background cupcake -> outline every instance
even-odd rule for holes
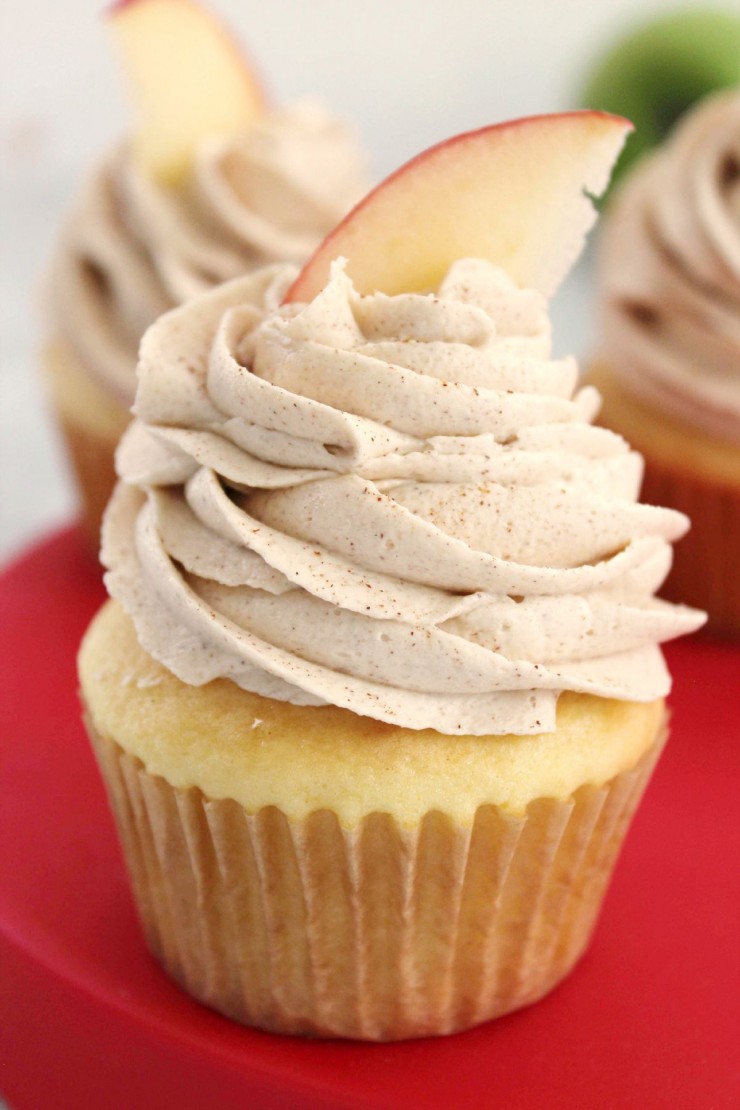
[[[615,185],[636,161],[665,141],[680,118],[705,97],[724,89],[734,89],[740,82],[740,13],[734,5],[701,4],[695,7],[681,6],[651,14],[647,4],[634,13],[635,23],[619,32],[615,42],[607,41],[599,56],[591,63],[580,101],[583,107],[616,113],[630,119],[634,128],[615,167],[610,188],[614,190]]]
[[[170,973],[200,1000],[239,1020],[273,1030],[385,1040],[452,1032],[536,1000],[568,973],[587,943],[616,854],[666,734],[663,698],[670,684],[657,643],[698,627],[703,615],[654,599],[686,520],[673,511],[636,504],[642,463],[621,438],[590,425],[598,402],[592,390],[578,390],[575,361],[551,359],[546,300],[577,253],[594,214],[586,194],[600,193],[627,129],[623,121],[593,113],[534,119],[463,135],[416,158],[360,204],[300,272],[274,267],[219,288],[162,317],[142,341],[135,420],[118,449],[121,482],[105,517],[103,558],[112,597],[88,631],[79,660],[89,730],[116,815],[149,945]]]
[[[212,17],[189,0],[138,0],[111,11],[108,20],[124,59],[139,116],[132,136],[106,157],[91,175],[64,226],[47,285],[46,376],[78,479],[89,525],[97,538],[100,517],[114,482],[112,451],[130,418],[138,343],[146,327],[164,311],[212,285],[276,260],[302,261],[365,190],[366,180],[360,152],[343,126],[314,104],[280,110],[270,108],[246,60]]]
[[[647,459],[643,495],[649,502],[673,505],[692,516],[692,534],[676,549],[674,567],[666,585],[667,596],[681,598],[708,609],[712,627],[736,634],[740,628],[740,597],[735,566],[740,545],[740,92],[732,91],[709,98],[683,119],[664,148],[641,163],[617,195],[605,221],[599,261],[600,319],[599,355],[592,378],[604,395],[602,422],[629,437]]]

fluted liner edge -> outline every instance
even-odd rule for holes
[[[114,814],[148,947],[170,975],[192,996],[239,1022],[282,1033],[392,1041],[459,1031],[537,1000],[568,974],[587,946],[621,843],[663,745],[662,735],[636,765],[602,786],[582,786],[569,800],[537,799],[518,817],[490,804],[480,806],[470,827],[461,826],[439,811],[429,811],[415,830],[402,827],[387,813],[372,812],[355,828],[343,828],[333,811],[319,810],[295,822],[274,806],[251,815],[232,800],[210,800],[198,789],[180,790],[146,771],[140,761],[88,726]]]

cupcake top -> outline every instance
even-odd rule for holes
[[[362,156],[350,133],[318,105],[307,103],[260,116],[248,129],[236,135],[200,141],[186,186],[168,189],[143,173],[126,144],[111,152],[91,176],[69,218],[57,250],[47,290],[48,310],[55,332],[71,345],[89,372],[128,408],[134,399],[136,354],[143,331],[163,312],[218,283],[275,261],[303,261],[368,187]]]
[[[636,503],[643,463],[619,436],[591,424],[599,403],[594,389],[578,389],[575,361],[551,358],[547,305],[541,294],[520,288],[492,262],[466,258],[453,264],[434,294],[359,295],[338,260],[325,287],[309,304],[279,304],[296,274],[293,266],[270,267],[206,293],[159,319],[142,340],[134,421],[118,450],[120,482],[105,518],[103,552],[108,589],[131,615],[142,647],[184,681],[196,685],[222,676],[255,693],[304,705],[331,704],[402,726],[451,734],[537,733],[554,730],[557,697],[564,689],[638,701],[662,697],[671,684],[657,644],[701,625],[704,615],[654,599],[671,563],[671,545],[689,526],[681,513]]]
[[[647,403],[714,436],[740,444],[740,91],[710,97],[682,120],[668,143],[658,152],[642,161],[620,192],[605,224],[600,266],[604,353],[626,386]]]

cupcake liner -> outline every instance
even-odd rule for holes
[[[98,553],[102,516],[116,481],[114,455],[119,439],[131,419],[127,408],[108,394],[91,376],[64,342],[57,340],[49,343],[42,353],[42,373],[54,414],[74,475],[83,510],[83,524]]]
[[[232,800],[210,800],[198,789],[180,790],[147,773],[140,761],[88,725],[114,813],[148,946],[170,975],[196,998],[239,1022],[282,1033],[388,1040],[453,1033],[539,999],[570,971],[587,945],[620,845],[663,745],[665,730],[639,762],[603,786],[582,786],[570,800],[537,799],[518,817],[491,805],[480,806],[471,827],[460,826],[438,811],[428,812],[416,829],[403,828],[388,814],[372,812],[355,828],[343,829],[334,813],[324,809],[295,822],[274,806],[251,815]]]
[[[708,626],[711,630],[730,635],[740,635],[740,577],[737,566],[740,555],[740,482],[723,485],[647,456],[641,498],[644,502],[669,506],[687,514],[692,523],[690,532],[675,545],[672,570],[661,593],[666,598],[704,609],[709,613]]]
[[[642,502],[674,508],[685,513],[691,519],[691,530],[673,548],[673,568],[660,594],[665,598],[707,610],[709,617],[708,626],[711,631],[732,635],[740,635],[740,579],[735,571],[740,547],[740,453],[727,444],[710,439],[705,433],[680,424],[632,395],[608,364],[596,362],[586,378],[601,392],[603,403],[598,422],[620,433],[645,457],[645,471],[640,498]]]
[[[74,474],[79,495],[82,505],[85,530],[97,551],[100,545],[100,532],[103,514],[112,493],[116,480],[114,457],[117,440],[107,435],[98,435],[75,424],[57,411],[56,418]]]

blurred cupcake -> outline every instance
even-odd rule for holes
[[[113,450],[130,419],[138,344],[144,330],[163,312],[215,284],[275,261],[303,261],[368,187],[360,151],[347,131],[320,107],[309,103],[282,110],[267,108],[255,77],[231,40],[206,12],[187,0],[138,0],[111,10],[109,17],[139,110],[139,125],[129,140],[107,155],[90,177],[65,224],[47,283],[47,345],[44,357],[47,381],[75,470],[89,527],[97,539],[101,515],[114,483]]]
[[[606,220],[600,254],[599,275],[601,332],[598,359],[591,376],[603,395],[602,423],[626,436],[645,457],[646,469],[642,495],[648,502],[670,505],[689,514],[694,524],[690,536],[677,547],[665,594],[707,608],[712,628],[737,635],[740,630],[740,583],[736,571],[740,540],[740,91],[709,98],[683,120],[662,150],[643,161],[618,193]]]
[[[449,1033],[534,1002],[567,974],[586,947],[623,836],[665,739],[668,677],[658,643],[699,627],[703,614],[654,600],[687,519],[674,511],[636,504],[642,461],[620,437],[591,425],[598,397],[578,387],[575,361],[551,358],[546,297],[575,255],[594,213],[584,193],[601,192],[626,129],[619,120],[589,113],[535,119],[464,135],[413,160],[367,198],[302,269],[272,267],[204,294],[159,319],[142,340],[135,419],[118,448],[119,484],[106,513],[102,555],[111,599],[92,623],[80,652],[80,678],[87,723],[114,810],[148,944],[170,974],[197,998],[238,1021],[281,1032],[386,1040]],[[486,258],[454,257],[477,244]]]

